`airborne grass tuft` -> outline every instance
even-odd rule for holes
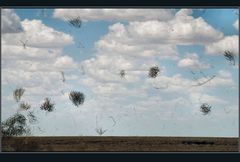
[[[102,135],[108,130],[104,130],[101,128],[96,128],[95,131],[96,131],[98,135]]]
[[[85,95],[83,93],[75,91],[72,91],[71,93],[70,91],[69,98],[72,102],[74,105],[78,107],[78,106],[83,104],[85,99]]]
[[[205,103],[204,103],[200,106],[200,110],[204,115],[208,115],[206,114],[210,113],[211,109],[211,106],[209,104]]]
[[[124,78],[126,74],[125,70],[121,70],[120,73],[119,73],[121,78]]]
[[[82,21],[80,17],[76,17],[74,18],[67,18],[68,23],[72,26],[78,28],[80,28],[82,24]]]
[[[31,108],[31,105],[27,104],[29,103],[23,102],[21,103],[20,104],[20,109],[25,110],[27,110]]]
[[[150,68],[149,71],[149,72],[148,76],[152,78],[156,78],[158,74],[160,71],[160,69],[156,66],[154,66]]]
[[[235,65],[235,61],[234,54],[233,53],[229,51],[225,51],[224,54],[225,59],[227,60],[234,65]]]
[[[19,102],[21,98],[25,91],[26,90],[22,88],[18,88],[14,90],[16,91],[13,92],[13,96],[17,103],[18,102]]]
[[[44,103],[40,106],[40,109],[43,110],[50,112],[52,112],[54,109],[54,103],[51,103],[50,98],[45,98],[45,99]]]

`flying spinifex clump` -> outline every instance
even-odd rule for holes
[[[22,88],[18,88],[14,90],[16,91],[13,92],[13,96],[17,103],[18,102],[19,102],[21,98],[25,91],[26,90]]]
[[[85,97],[83,93],[75,91],[72,91],[71,93],[70,91],[69,98],[72,102],[74,105],[78,107],[78,106],[83,104],[85,99]]]
[[[233,53],[229,51],[225,51],[224,54],[226,60],[227,60],[234,65],[235,65],[235,61],[234,54]]]
[[[101,128],[96,128],[95,131],[96,131],[98,135],[102,135],[108,130],[104,130]]]
[[[160,69],[156,66],[154,66],[150,68],[149,71],[148,76],[152,78],[156,78],[158,74],[160,71]]]
[[[50,98],[45,98],[45,99],[44,103],[40,106],[40,109],[43,110],[50,112],[52,112],[54,109],[54,103],[51,103]]]
[[[29,103],[23,102],[21,103],[20,104],[20,109],[25,110],[27,110],[31,108],[31,105],[27,104]]]
[[[82,21],[80,17],[76,17],[74,18],[68,18],[67,20],[70,25],[77,28],[80,28],[82,24]]]
[[[200,111],[205,115],[207,115],[211,110],[211,106],[209,104],[205,103],[203,103],[200,107]]]
[[[121,78],[124,78],[126,74],[125,70],[121,70],[120,73],[119,73]]]

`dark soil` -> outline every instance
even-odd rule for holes
[[[239,148],[238,145],[238,138],[219,138],[185,137],[104,137],[94,136],[88,137],[83,137],[2,137],[2,152],[44,152],[59,151],[70,152],[99,151],[103,152],[108,151],[119,151],[123,152],[128,151],[134,151],[138,152],[147,151],[158,151],[181,152],[195,151],[208,152],[237,152]]]

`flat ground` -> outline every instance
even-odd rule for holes
[[[238,143],[238,138],[215,138],[183,137],[104,137],[94,136],[88,137],[83,137],[2,137],[2,151],[5,152],[19,152],[30,151],[30,152],[59,151],[72,152],[97,151],[123,151],[135,151],[139,152],[146,151],[160,151],[179,152],[186,151],[223,152],[236,152],[239,150]]]

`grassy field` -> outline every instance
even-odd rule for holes
[[[194,151],[202,151],[206,152],[210,151],[215,152],[237,152],[239,147],[238,146],[238,138],[217,138],[183,137],[103,137],[95,136],[87,137],[83,137],[2,137],[2,152],[23,152],[27,151],[34,152],[36,151],[41,152],[50,151],[48,152],[57,151],[75,152],[94,151],[133,151],[167,151],[171,152]]]

